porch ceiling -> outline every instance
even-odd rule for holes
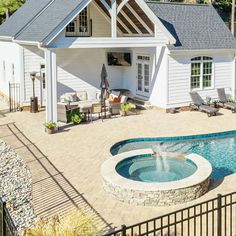
[[[154,25],[153,23],[145,13],[134,0],[129,0],[123,7],[117,16],[117,25],[123,34],[129,34],[138,35],[143,34],[150,35],[150,33],[154,34]],[[103,4],[100,0],[94,0],[94,1],[110,19],[110,15],[109,13]],[[105,0],[106,3],[110,6],[111,6],[111,0]],[[117,0],[117,4],[119,5],[122,1],[123,0]],[[146,29],[149,28],[149,30]]]

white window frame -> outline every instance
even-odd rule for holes
[[[214,87],[215,82],[214,79],[214,62],[212,57],[208,56],[197,56],[190,59],[190,90],[193,91],[197,91],[213,89]],[[200,63],[200,87],[198,88],[191,88],[192,78],[192,64],[194,64],[195,63]],[[211,82],[211,86],[209,87],[203,87],[203,75],[204,77],[203,70],[203,64],[209,62],[213,63],[212,64]],[[202,58],[199,60],[192,60],[198,57]],[[210,59],[202,59],[205,57],[212,58]]]
[[[67,27],[66,27],[65,32],[66,37],[80,37],[84,36],[87,37],[91,35],[91,31],[90,18],[90,11],[89,6],[86,6],[73,21],[69,23]],[[80,19],[81,13],[82,15],[85,9],[87,9],[87,23],[88,31],[84,32],[80,32],[80,28],[79,30],[80,24]],[[73,23],[74,21],[74,30],[76,31],[67,31],[67,28],[70,24],[71,23]]]

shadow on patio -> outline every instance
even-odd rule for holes
[[[5,124],[0,126],[0,138],[13,147],[18,154],[23,158],[30,170],[32,175],[33,201],[36,214],[40,217],[49,217],[59,213],[65,212],[74,207],[82,210],[86,213],[92,215],[96,220],[98,227],[105,231],[110,231],[112,230],[111,226],[93,207],[85,198],[82,193],[78,192],[77,190],[59,170],[53,164],[42,152],[37,146],[28,139],[14,123]]]

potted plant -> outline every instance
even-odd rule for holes
[[[53,122],[49,121],[51,122],[46,122],[44,125],[48,134],[53,134],[55,131],[55,129],[57,126],[55,122]]]
[[[81,113],[77,110],[72,111],[69,115],[68,120],[69,118],[69,122],[71,122],[75,125],[79,124],[80,123],[84,120],[85,116],[84,113]]]
[[[131,103],[125,103],[126,104],[122,104],[120,107],[120,114],[121,116],[125,116],[129,113],[128,112],[135,108],[135,105]]]

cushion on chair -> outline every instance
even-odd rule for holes
[[[120,91],[112,91],[112,93],[111,93],[113,97],[119,97],[120,95]]]
[[[116,97],[113,99],[113,103],[120,103],[121,102],[121,98],[120,97]]]
[[[86,91],[78,91],[76,94],[79,101],[84,101],[88,100],[88,96]]]
[[[127,96],[123,95],[120,97],[120,103],[125,104],[127,102],[128,98]]]

